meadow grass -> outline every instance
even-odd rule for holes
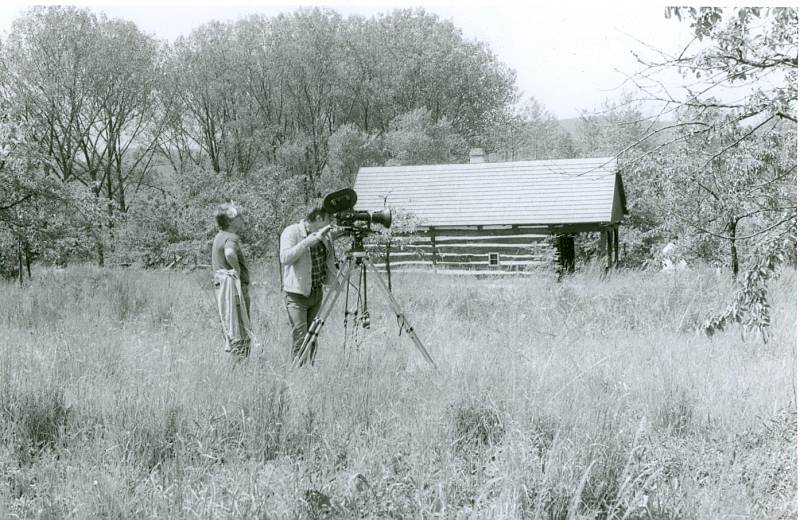
[[[694,332],[707,313],[723,308],[732,290],[728,277],[709,270],[671,273],[616,272],[605,278],[591,271],[557,282],[547,276],[505,280],[394,273],[394,292],[440,370],[430,370],[377,292],[370,295],[371,329],[359,329],[344,346],[341,303],[325,327],[315,367],[288,370],[289,330],[274,270],[257,272],[252,316],[261,345],[246,362],[235,365],[223,351],[209,273],[118,271],[87,267],[42,273],[24,287],[6,283],[0,303],[0,518],[796,518],[796,272],[787,269],[771,288],[774,339],[766,345],[733,329],[710,339]]]

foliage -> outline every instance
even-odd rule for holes
[[[620,234],[620,246],[625,252],[620,259],[623,266],[638,268],[650,265],[656,252],[669,239],[669,231],[664,228],[663,208],[658,205],[662,196],[658,182],[662,171],[654,162],[654,149],[658,146],[655,138],[647,138],[660,123],[648,119],[640,102],[629,92],[614,100],[606,99],[599,108],[592,111],[583,110],[572,135],[579,157],[612,157],[617,161],[626,196],[626,206],[629,212],[623,230]],[[577,237],[576,247],[590,255],[596,248],[594,237],[585,235]]]
[[[722,249],[728,248],[728,263],[735,278],[739,270],[739,248],[763,235],[783,234],[792,226],[796,212],[796,132],[793,124],[776,124],[752,135],[753,128],[724,125],[719,122],[720,114],[714,111],[705,111],[703,115],[695,114],[686,117],[698,123],[704,121],[710,128],[701,132],[684,127],[679,134],[680,144],[662,152],[653,159],[655,169],[661,172],[656,183],[654,196],[665,217],[665,225],[673,235],[683,237],[689,251],[702,252],[710,240],[718,244],[705,254],[705,260],[715,260],[724,256]]]
[[[77,208],[88,209],[92,206],[82,205],[77,193],[51,176],[45,174],[41,164],[34,159],[36,155],[30,153],[30,137],[25,125],[13,119],[8,110],[0,113],[0,222],[3,226],[0,231],[0,274],[4,277],[16,276],[21,278],[20,264],[25,263],[29,267],[31,261],[35,258],[51,261],[59,261],[77,252],[84,241],[80,235],[74,232],[74,227],[80,220],[74,216]]]
[[[24,160],[37,165],[46,174],[66,184],[78,184],[97,199],[103,199],[104,212],[93,211],[96,204],[85,205],[72,215],[85,218],[80,226],[93,241],[99,264],[104,260],[105,237],[111,232],[116,212],[125,212],[129,202],[128,189],[139,185],[150,169],[155,148],[149,132],[159,118],[155,96],[157,80],[156,69],[158,49],[154,39],[141,33],[133,23],[97,16],[87,10],[70,7],[33,7],[15,21],[11,34],[2,49],[0,85],[12,119],[23,125],[28,136]]]
[[[698,42],[707,42],[694,52],[685,52],[672,63],[702,81],[695,93],[707,92],[710,86],[726,84],[730,85],[755,84],[759,86],[737,103],[718,103],[714,100],[689,102],[690,106],[715,106],[732,110],[739,121],[755,116],[762,120],[776,118],[785,119],[796,123],[798,34],[797,30],[798,14],[796,7],[747,7],[727,10],[715,7],[689,8],[671,7],[666,10],[667,17],[675,16],[679,21],[688,20]]]
[[[796,251],[796,237],[769,240],[763,241],[753,255],[751,264],[740,281],[731,303],[724,312],[709,317],[702,325],[702,329],[709,337],[721,331],[733,323],[739,323],[745,332],[757,332],[766,344],[771,336],[769,328],[771,324],[770,309],[768,298],[767,283],[772,279],[777,276],[779,268],[785,263],[791,251]]]
[[[152,152],[144,133],[157,117],[155,98],[157,47],[153,39],[143,34],[130,22],[106,19],[104,15],[96,16],[87,10],[68,7],[33,7],[15,21],[11,34],[3,49],[2,87],[15,119],[25,123],[34,143],[40,144],[39,149],[30,148],[48,171],[64,182],[76,181],[93,190],[96,195],[103,194],[123,212],[126,206],[125,189],[134,184],[147,171]]]
[[[109,19],[84,8],[51,6],[29,8],[14,23],[13,30],[0,49],[0,86],[6,118],[24,127],[27,140],[14,174],[43,195],[49,190],[59,191],[58,204],[44,204],[39,196],[41,217],[26,216],[27,244],[53,259],[94,256],[100,264],[109,256],[116,262],[154,265],[176,257],[198,256],[209,231],[209,208],[229,196],[252,208],[260,245],[254,249],[266,251],[281,225],[325,192],[351,184],[358,166],[371,164],[451,161],[466,154],[468,140],[480,135],[514,95],[513,74],[481,43],[467,41],[456,27],[421,9],[345,19],[331,10],[303,9],[274,17],[254,16],[234,22],[214,22],[201,26],[172,45],[160,44],[127,21]],[[17,212],[32,212],[33,201],[20,183],[4,205],[13,204]],[[36,243],[30,234],[47,228],[48,238]],[[202,196],[194,190],[200,185],[210,189]]]
[[[359,168],[363,166],[377,166],[385,164],[386,156],[382,139],[374,134],[368,134],[362,131],[354,124],[343,124],[328,138],[328,160],[320,183],[326,192],[352,186]]]
[[[385,163],[390,166],[395,165],[435,164],[463,162],[468,148],[466,141],[454,129],[450,122],[445,118],[434,119],[430,109],[417,109],[399,116],[393,121],[391,130],[387,132],[385,136],[386,146],[390,159]]]
[[[566,159],[575,157],[578,153],[572,136],[561,125],[557,119],[539,102],[531,96],[525,103],[502,115],[489,132],[489,149],[501,160],[521,160]]]
[[[357,129],[371,140],[397,129],[396,117],[417,110],[426,110],[433,126],[440,124],[465,139],[479,137],[495,113],[501,111],[513,94],[513,76],[483,45],[467,41],[453,25],[421,10],[404,10],[368,19],[356,16],[345,19],[333,11],[314,8],[268,18],[256,15],[234,23],[213,22],[199,28],[177,41],[169,56],[167,88],[163,90],[163,105],[173,107],[161,148],[178,170],[188,161],[202,166],[207,160],[212,171],[245,175],[254,168],[280,161],[280,155],[292,157],[293,174],[304,176],[311,197],[323,172],[343,168],[341,149],[330,151],[330,145],[343,146],[341,128],[350,135]],[[327,161],[338,158],[339,164],[329,165]]]
[[[738,272],[738,248],[757,237],[773,244],[771,237],[784,236],[796,220],[796,144],[797,10],[793,8],[764,8],[668,7],[665,16],[688,22],[695,36],[679,54],[673,55],[657,50],[655,59],[638,56],[645,69],[630,79],[640,92],[640,100],[661,103],[661,110],[649,120],[673,116],[675,121],[649,125],[636,143],[650,143],[649,147],[632,158],[634,169],[648,173],[636,183],[643,187],[642,199],[665,218],[652,222],[668,236],[678,238],[686,247],[707,260],[718,261],[723,245],[729,248],[729,264],[735,277]],[[659,77],[664,70],[677,70],[684,75],[685,98],[675,95]]]
[[[169,190],[153,192],[127,214],[117,233],[117,246],[113,252],[114,262],[147,266],[165,265],[174,263],[195,265],[208,263],[211,241],[218,230],[214,221],[214,213],[220,202],[233,201],[241,207],[247,223],[247,230],[243,237],[248,259],[274,256],[280,231],[288,224],[298,219],[305,208],[302,202],[302,184],[298,178],[284,178],[281,171],[273,167],[265,167],[250,173],[247,179],[232,177],[221,177],[211,170],[196,169],[181,177]]]

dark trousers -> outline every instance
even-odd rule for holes
[[[309,327],[319,312],[323,296],[323,288],[314,288],[307,298],[301,294],[286,292],[285,297],[286,307],[292,329],[292,358],[295,359],[301,354],[301,348]],[[317,344],[315,340],[309,347],[310,351],[307,358],[313,364],[316,354]]]

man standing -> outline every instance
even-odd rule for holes
[[[282,281],[286,305],[292,329],[292,356],[294,361],[302,354],[301,349],[307,330],[320,309],[323,296],[323,285],[332,285],[336,278],[335,255],[333,243],[336,233],[331,231],[331,216],[320,206],[315,206],[301,222],[290,225],[282,232],[280,239],[280,260],[282,267]],[[309,353],[300,361],[301,366],[307,358],[313,364],[317,346],[315,342],[309,345]]]
[[[215,216],[219,231],[213,240],[211,256],[215,290],[219,313],[225,338],[225,351],[231,353],[240,359],[249,356],[251,345],[249,274],[242,251],[240,236],[244,230],[245,226],[240,209],[230,202],[219,206]]]

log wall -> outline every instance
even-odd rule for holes
[[[393,244],[390,249],[389,258],[392,270],[462,270],[488,272],[522,271],[539,269],[554,270],[557,262],[557,254],[552,238],[545,228],[522,228],[510,226],[488,228],[476,226],[474,227],[442,228],[427,228],[417,233],[407,244]],[[384,269],[385,261],[385,248],[375,248],[373,252],[376,266]]]

